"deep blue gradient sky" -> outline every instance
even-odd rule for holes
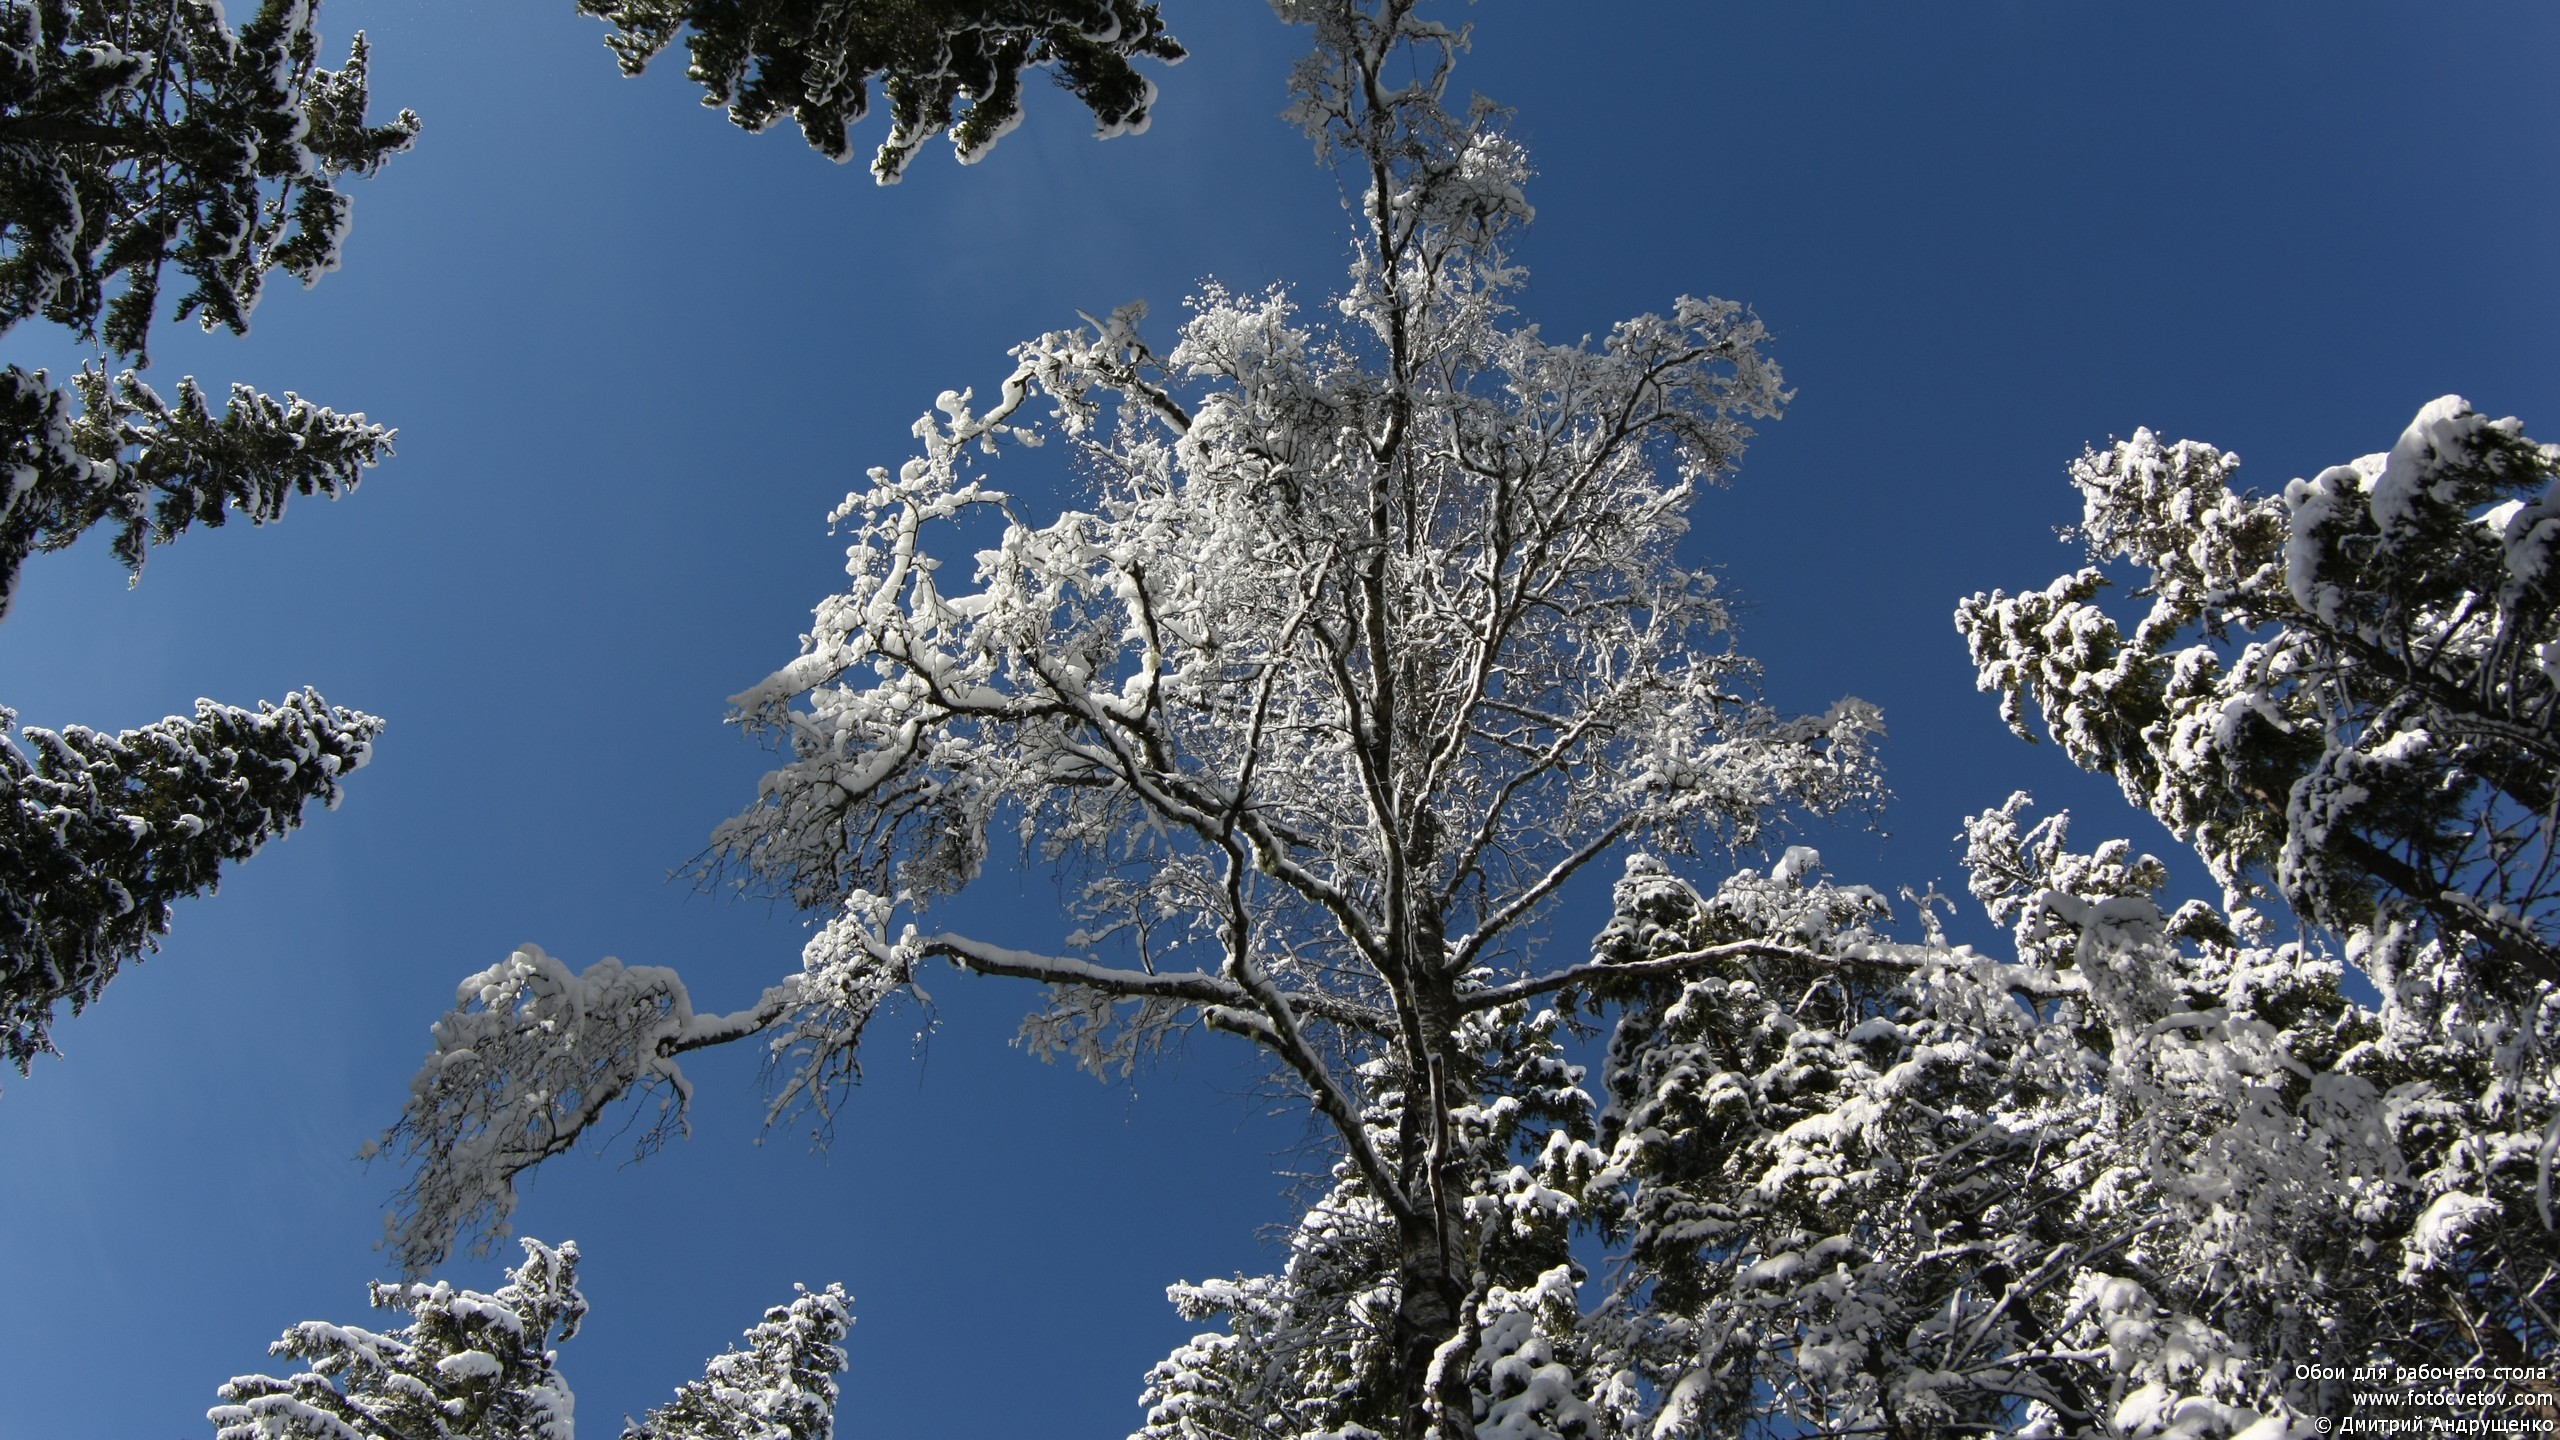
[[[0,696],[30,724],[138,725],[208,696],[241,704],[307,684],[391,722],[347,801],[180,911],[172,941],[57,1036],[64,1050],[0,1097],[0,1439],[200,1436],[212,1391],[300,1318],[360,1319],[393,1173],[349,1158],[391,1118],[455,982],[530,938],[579,967],[604,954],[683,968],[704,1008],[736,1006],[798,963],[799,920],[666,881],[752,793],[764,756],[723,726],[723,700],[782,662],[842,563],[822,518],[866,466],[904,458],[908,424],[941,388],[1000,381],[1014,341],[1145,296],[1163,334],[1197,278],[1325,293],[1346,258],[1340,191],[1275,115],[1298,40],[1249,0],[1165,0],[1195,58],[1167,73],[1154,132],[1097,146],[1060,95],[974,170],[934,152],[885,192],[780,133],[749,138],[697,106],[678,69],[626,82],[566,0],[326,0],[327,33],[372,32],[378,107],[421,111],[421,143],[358,193],[348,264],[314,291],[272,294],[246,341],[166,331],[152,376],[287,389],[400,426],[399,453],[347,501],[182,539],[129,591],[101,544],[38,560],[0,640]],[[1523,310],[1553,334],[1593,333],[1687,290],[1753,303],[1799,398],[1697,517],[1698,550],[1724,565],[1775,699],[1797,709],[1855,692],[1887,711],[1891,834],[1816,837],[1848,879],[1954,885],[1957,820],[2020,786],[2165,851],[2158,829],[1996,722],[1947,619],[1962,593],[2045,583],[2075,560],[2052,535],[2079,510],[2061,468],[2083,445],[2142,425],[2238,450],[2261,488],[2388,445],[2422,402],[2449,390],[2560,439],[2560,9],[2544,3],[1484,3],[1460,83],[1509,104],[1540,168]],[[949,975],[920,1056],[886,1023],[829,1151],[760,1128],[755,1056],[697,1056],[694,1138],[634,1168],[617,1147],[546,1168],[516,1218],[524,1233],[581,1242],[593,1320],[563,1357],[592,1436],[663,1398],[792,1285],[842,1279],[857,1297],[845,1435],[1122,1436],[1146,1366],[1193,1330],[1162,1303],[1165,1282],[1270,1265],[1257,1229],[1291,1218],[1280,1173],[1323,1165],[1235,1047],[1204,1041],[1127,1092],[1040,1065],[1005,1045],[1030,993]],[[1005,871],[950,906],[954,923],[1018,943],[1053,943],[1051,881]],[[72,356],[23,326],[0,358],[61,366]],[[1597,923],[1589,894],[1557,922],[1565,953]],[[486,1285],[504,1255],[450,1273]]]

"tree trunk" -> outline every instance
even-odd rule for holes
[[[1435,1396],[1429,1372],[1442,1346],[1459,1333],[1468,1291],[1441,1253],[1440,1238],[1426,1217],[1399,1227],[1399,1303],[1393,1322],[1392,1343],[1404,1440],[1475,1440],[1464,1356],[1443,1375]],[[1432,1424],[1433,1409],[1440,1411],[1440,1425]]]
[[[1466,1325],[1472,1249],[1461,1219],[1449,1206],[1452,1154],[1449,1121],[1450,1087],[1459,1081],[1455,1034],[1460,1018],[1453,981],[1442,972],[1437,916],[1413,928],[1421,933],[1408,960],[1409,990],[1428,1054],[1405,1086],[1404,1169],[1415,1204],[1398,1228],[1400,1297],[1392,1338],[1406,1440],[1474,1440],[1467,1353],[1454,1354],[1435,1387],[1430,1374],[1437,1355]]]

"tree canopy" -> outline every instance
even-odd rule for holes
[[[307,0],[264,0],[236,31],[210,0],[144,5],[132,0],[12,0],[0,9],[0,148],[9,158],[0,210],[0,328],[39,316],[126,356],[146,355],[167,268],[174,264],[189,283],[176,315],[243,334],[270,272],[279,268],[308,285],[339,265],[352,209],[334,177],[370,174],[415,139],[419,121],[406,110],[390,125],[369,125],[367,49],[360,35],[340,70],[318,67],[317,5]]]
[[[1322,307],[1204,284],[1171,346],[1156,348],[1138,306],[1024,343],[991,399],[949,390],[913,429],[921,451],[845,497],[848,588],[820,604],[799,656],[732,704],[788,753],[696,872],[827,918],[794,973],[734,1015],[700,1015],[674,971],[603,961],[580,973],[532,946],[464,982],[390,1141],[414,1163],[394,1241],[412,1269],[504,1224],[520,1177],[639,1093],[661,1091],[644,1150],[683,1123],[683,1052],[756,1038],[778,1070],[774,1114],[836,1105],[868,1026],[934,962],[1048,987],[1022,1043],[1110,1078],[1201,1028],[1253,1042],[1323,1122],[1339,1158],[1273,1274],[1173,1286],[1182,1315],[1222,1321],[1149,1372],[1145,1440],[2174,1434],[2271,1440],[2346,1405],[2334,1366],[2532,1364],[2560,1345],[2536,1298],[2560,1271],[2540,1206],[2554,1121],[2551,984],[2529,967],[2468,980],[2507,924],[2536,943],[2533,761],[2476,719],[2474,748],[2429,750],[2371,718],[2410,686],[2408,659],[2349,673],[2378,648],[2504,676],[2536,717],[2534,524],[2549,453],[2447,400],[2420,416],[2406,477],[2381,460],[2287,492],[2297,522],[2343,529],[2356,574],[2220,484],[2211,452],[2128,448],[2079,466],[2094,559],[2151,563],[2158,610],[2131,647],[2096,612],[1977,597],[1959,612],[1987,686],[2069,703],[2074,759],[2109,765],[2233,886],[2223,906],[2165,904],[2166,867],[2118,839],[2082,853],[2020,794],[1968,822],[1970,891],[2014,947],[1998,957],[1948,939],[1934,892],[1900,922],[1883,891],[1829,881],[1812,849],[1696,886],[1672,862],[1773,846],[1785,819],[1871,806],[1879,716],[1857,700],[1790,718],[1759,702],[1712,581],[1675,555],[1692,503],[1789,397],[1747,309],[1695,298],[1568,346],[1512,320],[1528,162],[1488,103],[1454,115],[1441,102],[1462,37],[1396,0],[1281,5],[1315,34],[1290,110],[1356,199],[1350,285]],[[2296,882],[2304,846],[2192,817],[2266,816],[2265,776],[2370,739],[2383,764],[2446,756],[2373,824],[2346,889]],[[1069,877],[1070,953],[1031,953],[921,922],[980,875],[999,830]],[[1622,856],[1614,919],[1580,963],[1544,962],[1531,940],[1565,886]],[[2394,930],[2329,898],[2463,833],[2479,821]],[[1065,450],[1084,493],[1054,519],[1027,515],[998,462],[1045,443]],[[2364,492],[2373,515],[2423,494],[2448,507],[2421,556],[2327,518]],[[2200,699],[2242,625],[2273,629],[2275,688]],[[1596,1088],[1565,1042],[1593,1023],[1612,1026]],[[2275,898],[2315,928],[2286,943],[2247,901]],[[2346,959],[2391,979],[2377,1005],[2351,996]],[[2190,624],[2199,648],[2143,660]]]
[[[2075,763],[2116,777],[2128,798],[2193,845],[2236,900],[2268,890],[2361,950],[2439,936],[2496,990],[2519,998],[2560,979],[2560,865],[2553,834],[2560,700],[2560,579],[2550,560],[2560,529],[2560,452],[2448,395],[2424,406],[2391,447],[2266,494],[2233,490],[2239,459],[2198,441],[2164,445],[2147,429],[2073,465],[2090,565],[2036,593],[1975,595],[1958,613],[1985,691],[2000,692],[2011,728],[2027,735],[2023,706],[2032,701]],[[2129,636],[2097,603],[2111,562],[2139,570],[2150,608]]]
[[[214,889],[223,862],[240,860],[299,824],[304,806],[316,798],[334,809],[346,774],[367,762],[380,719],[325,704],[313,691],[252,711],[199,700],[194,714],[111,735],[80,727],[26,730],[32,759],[15,744],[0,739],[0,858],[0,957],[0,1055],[24,1071],[47,1050],[55,1008],[66,1001],[74,1015],[96,998],[123,963],[137,957],[167,933],[174,901]]]
[[[398,1244],[412,1268],[439,1261],[460,1231],[507,1214],[517,1172],[567,1145],[629,1086],[677,1082],[674,1053],[759,1035],[789,1060],[782,1101],[827,1105],[872,1017],[930,959],[1047,984],[1053,1003],[1027,1023],[1030,1044],[1105,1073],[1200,1025],[1259,1044],[1306,1090],[1394,1231],[1397,1303],[1384,1396],[1403,1411],[1463,1416],[1480,1306],[1494,1284],[1448,1148],[1485,1064],[1470,1018],[1556,989],[1564,976],[1521,971],[1523,938],[1572,878],[1634,836],[1678,846],[1752,839],[1789,808],[1832,810],[1873,799],[1871,708],[1846,700],[1822,717],[1788,718],[1755,701],[1711,582],[1673,559],[1690,501],[1786,397],[1747,310],[1696,298],[1619,325],[1601,346],[1555,344],[1508,322],[1508,234],[1527,217],[1525,159],[1486,107],[1455,117],[1440,102],[1458,36],[1398,4],[1292,10],[1318,37],[1296,78],[1296,118],[1365,193],[1352,286],[1315,322],[1285,297],[1206,290],[1170,351],[1150,347],[1136,311],[1025,343],[991,407],[950,391],[915,429],[924,452],[846,498],[851,588],[822,605],[801,657],[735,701],[741,720],[784,736],[794,757],[717,839],[712,869],[833,916],[791,976],[738,1016],[696,1017],[673,974],[603,965],[580,977],[533,950],[467,984],[393,1141],[419,1160]],[[1072,904],[1090,957],[1017,953],[964,935],[900,932],[900,914],[974,878],[995,824],[1017,823],[1044,856],[1084,877]],[[1089,508],[1033,525],[971,460],[1054,437],[1095,477]],[[1001,528],[963,591],[930,546],[984,516]],[[550,1013],[598,1017],[560,1047]],[[1386,1136],[1371,1128],[1385,1094],[1403,1095]]]
[[[390,125],[368,125],[368,59],[361,34],[338,71],[319,68],[316,3],[269,0],[236,32],[209,0],[146,7],[137,0],[6,0],[0,7],[0,260],[0,333],[31,317],[51,322],[98,346],[103,358],[76,380],[78,406],[42,372],[0,371],[0,446],[17,476],[0,507],[0,614],[4,614],[29,551],[65,548],[102,521],[117,524],[117,558],[138,576],[147,550],[198,522],[219,526],[235,508],[259,525],[280,517],[291,493],[338,495],[389,450],[390,430],[288,395],[281,403],[241,386],[218,421],[190,377],[172,407],[130,370],[109,377],[104,355],[144,364],[171,265],[188,281],[175,315],[241,335],[275,269],[311,285],[341,263],[353,205],[334,180],[374,172],[414,140],[419,121],[405,110]]]
[[[887,1023],[934,1015],[936,972],[1031,983],[1020,1048],[1122,1082],[1192,1041],[1253,1055],[1319,1155],[1268,1255],[1167,1287],[1190,1336],[1145,1371],[1135,1440],[2294,1439],[2350,1418],[2490,1431],[2551,1414],[2560,951],[2552,896],[2548,542],[2560,509],[2560,453],[2451,395],[2424,406],[2391,449],[2260,495],[2237,488],[2235,456],[2139,431],[2074,463],[2086,564],[2042,591],[1977,593],[1956,609],[1975,679],[2021,736],[2042,728],[2200,858],[2222,894],[2197,901],[2085,796],[2066,814],[1998,783],[1963,825],[1963,898],[1833,875],[1807,829],[1878,813],[1882,715],[1856,698],[1791,714],[1735,639],[1736,602],[1690,543],[1701,500],[1793,398],[1750,308],[1689,296],[1576,343],[1527,324],[1530,160],[1505,110],[1450,98],[1469,35],[1417,0],[1278,0],[1312,42],[1287,112],[1340,183],[1351,267],[1331,292],[1200,282],[1171,324],[1133,303],[1020,343],[981,391],[949,389],[833,512],[846,578],[731,715],[778,758],[687,875],[805,916],[809,943],[740,1010],[713,1011],[711,963],[571,965],[529,942],[463,980],[385,1141],[406,1172],[384,1238],[407,1278],[372,1290],[390,1325],[296,1324],[272,1348],[296,1374],[233,1378],[209,1416],[222,1440],[574,1440],[561,1350],[587,1317],[576,1246],[541,1244],[485,1290],[424,1274],[504,1235],[535,1167],[599,1142],[653,1150],[688,1124],[694,1051],[761,1057],[777,1120],[831,1134]],[[108,736],[72,725],[1,746],[0,1031],[22,1069],[169,916],[366,760],[380,722],[303,695]],[[1145,119],[1137,57],[1172,58],[1151,5],[582,3],[632,71],[685,40],[705,96],[752,130],[789,118],[840,159],[876,81],[893,102],[884,180],[936,132],[974,159],[1018,118],[1021,76],[1051,65],[1109,130]],[[363,420],[240,391],[222,420],[191,380],[167,401],[100,361],[65,387],[10,371],[25,419],[6,563],[107,524],[128,567],[186,526],[350,486],[391,437]],[[624,1432],[627,1440],[824,1440],[834,1429],[850,1302],[803,1289]],[[984,1196],[864,1134],[854,1183],[1007,1227],[1069,1251],[1067,1173],[1005,1154]],[[715,1226],[800,1255],[830,1242],[926,1253],[924,1221],[834,1192],[770,1221],[737,1204],[676,1244],[712,1252]],[[957,1286],[970,1329],[947,1364],[987,1390],[1069,1344],[1026,1320],[1043,1275]],[[1056,930],[1025,938],[1000,889],[1006,841],[1057,878]],[[1120,1205],[1179,1190],[1221,1136],[1198,1132],[1114,1179]],[[899,1378],[953,1425],[1022,1423],[976,1393]],[[1079,90],[1075,46],[1099,47],[1121,89]],[[663,1241],[640,1259],[658,1291],[691,1260]],[[1840,533],[1873,517],[1844,505],[1820,574],[1845,585]],[[855,1425],[898,1400],[875,1388],[844,1402]],[[944,1121],[945,1158],[997,1132]],[[262,205],[329,168],[259,178]]]

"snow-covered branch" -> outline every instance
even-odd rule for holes
[[[222,1403],[207,1413],[219,1440],[463,1440],[502,1436],[534,1440],[573,1440],[574,1393],[558,1371],[556,1344],[574,1339],[589,1308],[575,1281],[580,1254],[573,1241],[553,1247],[525,1239],[525,1259],[494,1294],[456,1289],[448,1283],[375,1284],[372,1306],[407,1313],[412,1323],[391,1333],[319,1321],[298,1323],[271,1347],[271,1353],[307,1361],[313,1368],[286,1379],[260,1375],[237,1377],[220,1388]]]
[[[2554,861],[2553,803],[2560,798],[2560,573],[2549,563],[2560,528],[2560,452],[2448,395],[2423,407],[2391,448],[2262,495],[2233,489],[2238,459],[2199,442],[2163,443],[2147,430],[2072,465],[2091,565],[2037,592],[1976,594],[1958,609],[1983,689],[2001,694],[2004,717],[2023,734],[2030,700],[2075,763],[2108,773],[2199,853],[2236,898],[2271,888],[2306,918],[2353,940],[2405,924],[2456,940],[2511,999],[2560,982],[2560,861]],[[2142,569],[2151,608],[2129,635],[2098,603],[2113,564]]]
[[[198,522],[217,526],[237,514],[260,526],[281,519],[292,496],[322,494],[334,498],[357,487],[365,471],[390,454],[394,432],[358,414],[342,415],[287,391],[282,403],[245,385],[234,385],[219,417],[192,376],[180,380],[173,404],[128,370],[110,378],[101,367],[84,367],[74,378],[74,393],[54,387],[46,371],[0,370],[0,458],[15,478],[0,490],[0,618],[14,600],[23,565],[33,553],[66,548],[98,525],[113,528],[112,553],[138,580],[151,547],[167,543]]]
[[[1489,1009],[1599,982],[1676,978],[1723,966],[1737,960],[1760,958],[1818,967],[1853,965],[1875,967],[1890,971],[1911,969],[1916,962],[1870,947],[1845,955],[1823,954],[1801,947],[1756,940],[1734,942],[1635,961],[1594,961],[1518,981],[1462,992],[1458,1003],[1467,1010]]]
[[[1388,1098],[1476,1072],[1483,1003],[1462,976],[1549,910],[1575,875],[1639,835],[1678,847],[1757,842],[1789,813],[1845,809],[1875,796],[1870,707],[1790,720],[1758,703],[1711,578],[1677,558],[1690,507],[1788,398],[1757,319],[1734,303],[1685,297],[1590,341],[1556,344],[1512,316],[1509,235],[1528,219],[1528,159],[1488,106],[1453,115],[1441,103],[1462,37],[1402,0],[1291,2],[1283,15],[1312,23],[1319,53],[1296,74],[1300,118],[1366,194],[1346,293],[1303,308],[1287,293],[1202,285],[1167,347],[1146,340],[1140,306],[1024,343],[991,410],[955,390],[916,423],[911,457],[873,469],[831,517],[848,539],[843,589],[818,604],[799,654],[734,699],[737,719],[788,747],[751,807],[716,832],[703,878],[778,893],[829,921],[786,991],[742,1023],[789,1060],[777,1105],[817,1104],[854,1075],[867,1022],[932,959],[1046,988],[1024,1043],[1110,1073],[1192,1023],[1249,1037],[1304,1091],[1394,1239],[1393,1391],[1458,1416],[1478,1337],[1529,1338],[1467,1316],[1494,1298],[1477,1266],[1500,1244],[1450,1196],[1451,1127],[1468,1124],[1463,1089],[1380,1116]],[[924,928],[922,914],[978,877],[1000,830],[1075,880],[1066,902],[1075,956],[1030,953]],[[1052,442],[1072,452],[1085,487],[1054,517],[1028,516],[997,479],[1015,449]],[[651,1036],[634,1027],[575,1096],[665,1082]]]
[[[656,1115],[640,1134],[642,1154],[682,1127],[691,1090],[674,1058],[686,1051],[742,1039],[778,1023],[802,1003],[799,976],[768,989],[755,1005],[730,1015],[697,1015],[681,978],[664,967],[626,967],[610,956],[577,974],[536,946],[528,945],[462,983],[453,1009],[433,1027],[435,1044],[414,1081],[405,1113],[383,1136],[382,1146],[416,1165],[400,1192],[401,1212],[389,1239],[405,1271],[420,1274],[447,1258],[459,1237],[499,1235],[516,1203],[515,1177],[544,1159],[566,1152],[617,1103],[635,1092],[661,1090]]]

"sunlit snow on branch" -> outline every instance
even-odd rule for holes
[[[2560,534],[2560,452],[2448,395],[2424,406],[2393,447],[2264,494],[2231,489],[2239,460],[2196,441],[2165,445],[2147,430],[2073,465],[2091,565],[2039,592],[1974,595],[1958,612],[1985,690],[2000,692],[2006,717],[2024,735],[2030,701],[2075,763],[2115,776],[2129,797],[2193,843],[2237,903],[2266,885],[2308,918],[2350,936],[2379,936],[2396,925],[2451,938],[2486,983],[2509,992],[2560,980],[2560,865],[2551,822],[2560,769],[2560,686],[2543,657],[2560,651],[2560,577],[2549,568],[2551,537]],[[2150,608],[2130,634],[2097,603],[2113,563],[2140,569]]]
[[[1032,1051],[1120,1075],[1179,1033],[1218,1029],[1259,1045],[1329,1123],[1393,1239],[1395,1309],[1381,1316],[1385,1397],[1460,1422],[1479,1374],[1471,1296],[1526,1214],[1569,1191],[1525,1178],[1485,1212],[1470,1208],[1446,1144],[1478,1101],[1470,1029],[1575,979],[1525,974],[1526,941],[1575,878],[1624,845],[1757,848],[1788,815],[1872,806],[1879,716],[1857,700],[1796,718],[1762,704],[1711,577],[1677,560],[1691,506],[1788,398],[1757,319],[1734,302],[1686,297],[1589,340],[1558,344],[1512,318],[1511,234],[1530,217],[1527,156],[1487,106],[1454,116],[1439,103],[1457,37],[1395,5],[1311,7],[1319,51],[1297,74],[1298,116],[1367,200],[1349,288],[1318,303],[1203,283],[1168,340],[1150,337],[1142,305],[1024,343],[991,395],[947,390],[916,426],[913,458],[871,470],[832,517],[847,539],[846,588],[818,606],[800,656],[733,700],[740,720],[788,747],[753,808],[718,830],[704,879],[777,891],[828,922],[797,977],[749,1016],[781,1061],[779,1107],[829,1103],[873,1014],[930,960],[1044,984],[1052,1001],[1022,1032]],[[421,1161],[404,1258],[420,1264],[453,1232],[503,1215],[510,1175],[568,1143],[616,1094],[670,1079],[681,990],[652,978],[655,1009],[592,1040],[554,1041],[512,991],[446,1022],[467,1061],[423,1076],[406,1133]],[[1031,954],[925,925],[924,911],[978,877],[999,828],[1072,876],[1069,953]],[[1011,452],[1041,442],[1066,451],[1085,484],[1063,514],[1028,516],[998,474]],[[1366,1121],[1388,1093],[1414,1095],[1387,1133]],[[1500,1274],[1517,1291],[1561,1260]]]
[[[2144,435],[2076,466],[2092,567],[2031,595],[1975,597],[1961,615],[1981,678],[2197,847],[2229,890],[2222,905],[2164,903],[2167,867],[2118,839],[2083,852],[2020,796],[1967,822],[1969,889],[2011,941],[1997,956],[1949,940],[1945,898],[1836,882],[1785,824],[1877,804],[1880,716],[1854,698],[1800,717],[1763,703],[1713,580],[1679,559],[1691,507],[1789,397],[1748,309],[1690,297],[1586,340],[1556,343],[1512,314],[1531,166],[1494,107],[1442,104],[1464,37],[1397,0],[1287,0],[1316,37],[1290,111],[1357,201],[1349,283],[1324,299],[1202,282],[1169,327],[1135,303],[1019,345],[995,386],[941,392],[903,462],[872,468],[834,511],[847,575],[789,658],[732,703],[783,754],[748,809],[716,831],[700,880],[788,898],[821,925],[794,974],[737,1015],[698,1021],[673,974],[601,965],[577,977],[531,948],[467,985],[395,1138],[416,1163],[401,1254],[413,1266],[505,1216],[514,1177],[633,1096],[681,1116],[679,1051],[752,1035],[776,1062],[776,1113],[833,1106],[879,1018],[934,963],[1041,986],[1024,1046],[1112,1077],[1200,1030],[1250,1041],[1327,1127],[1335,1150],[1276,1273],[1175,1285],[1179,1313],[1213,1323],[1147,1374],[1145,1440],[1790,1440],[1813,1433],[2277,1440],[2345,1403],[2318,1364],[2549,1358],[2560,1246],[2539,1210],[2553,1136],[2549,728],[2560,466],[2517,428],[2438,401],[2392,451],[2265,498],[2233,494],[2229,456]],[[1003,841],[1062,875],[1064,940],[1032,952],[942,927]],[[1617,870],[1613,919],[1586,951],[1558,959],[1537,943],[1562,894]],[[1006,467],[1044,443],[1076,477],[1063,509],[1033,511]],[[2115,563],[2149,570],[2152,615],[2129,635],[2093,601]],[[1567,1059],[1567,1035],[1615,1017],[1598,1083]],[[2310,925],[2277,939],[2267,889]],[[2377,980],[2378,1004],[2351,999],[2350,963]]]
[[[516,1203],[514,1177],[535,1163],[574,1147],[580,1134],[629,1092],[656,1093],[656,1113],[642,1129],[636,1147],[645,1154],[683,1126],[690,1088],[673,1057],[682,1052],[749,1034],[785,1013],[797,991],[789,981],[768,991],[756,1007],[728,1016],[697,1016],[681,979],[662,967],[626,967],[609,956],[579,974],[530,944],[462,983],[453,1009],[433,1027],[435,1046],[415,1079],[406,1112],[383,1136],[383,1147],[418,1164],[400,1193],[400,1211],[385,1222],[404,1269],[420,1273],[447,1257],[459,1235],[479,1235],[481,1249],[503,1229]]]

